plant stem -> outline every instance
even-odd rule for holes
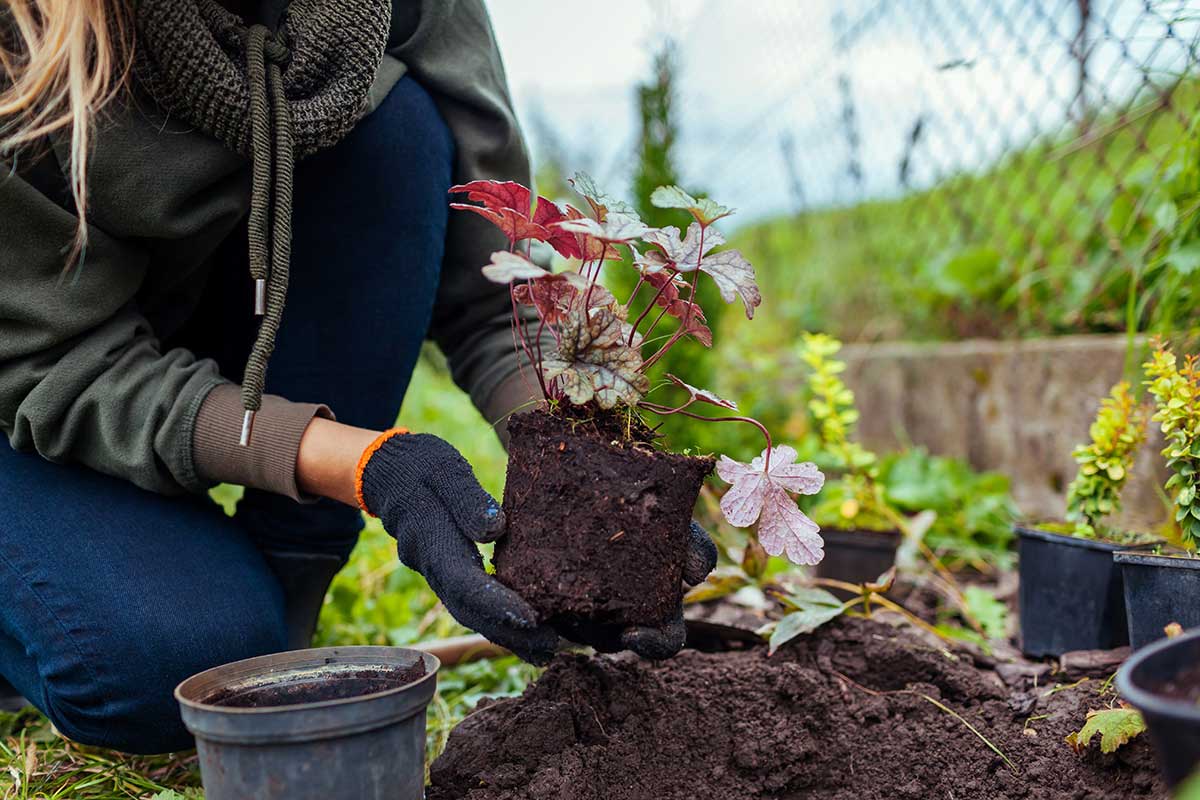
[[[643,400],[638,405],[658,414],[665,416],[677,414],[703,421],[712,422],[741,422],[753,425],[763,434],[766,441],[765,471],[769,473],[770,469],[770,456],[773,446],[770,433],[762,423],[750,417],[737,416],[711,417],[684,410],[695,400],[690,400],[681,407],[671,407]]]
[[[674,280],[674,271],[668,277],[668,279],[658,290],[650,302],[637,318],[632,327],[628,345],[632,346],[637,329],[651,310],[655,305],[667,287],[673,284]]]
[[[647,369],[662,357],[685,335],[691,320],[693,310],[695,306],[694,298],[696,293],[696,283],[698,282],[699,268],[693,274],[689,299],[689,305],[679,327],[663,347],[642,364],[641,371]],[[703,241],[703,233],[700,240]]]

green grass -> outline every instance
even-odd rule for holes
[[[54,732],[46,719],[34,710],[0,715],[0,800],[122,800],[150,798],[157,800],[197,800],[202,797],[194,753],[138,757],[72,744]],[[355,644],[403,645],[465,632],[443,610],[421,577],[398,564],[393,540],[383,532],[376,519],[370,521],[348,565],[336,579],[326,600],[316,638],[316,645]],[[493,433],[438,364],[435,356],[420,362],[398,424],[441,436],[455,445],[472,464],[487,490],[499,494],[503,487],[505,457]],[[452,727],[484,696],[509,696],[521,692],[537,671],[512,657],[447,669],[440,674],[438,691],[427,714],[427,752],[430,761],[441,751]],[[230,508],[240,492],[232,487],[218,487],[216,499]]]

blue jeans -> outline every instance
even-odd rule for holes
[[[159,752],[191,747],[171,692],[188,675],[222,663],[285,649],[284,607],[280,584],[263,559],[264,549],[348,555],[363,524],[357,510],[328,501],[306,506],[262,492],[248,491],[232,519],[206,498],[169,498],[78,466],[52,464],[35,455],[0,449],[0,673],[72,740],[134,752]],[[291,283],[278,346],[270,362],[267,390],[295,400],[326,402],[344,423],[382,429],[394,423],[431,318],[443,252],[453,151],[452,137],[426,92],[407,77],[338,145],[303,162],[297,167]],[[234,235],[218,255],[205,299],[177,341],[218,360],[226,377],[238,381],[253,330],[253,319],[235,320],[231,311],[252,295],[244,267],[245,237]]]

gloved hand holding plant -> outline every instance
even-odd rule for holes
[[[675,228],[648,229],[627,205],[607,197],[582,173],[571,180],[592,213],[539,198],[534,209],[530,191],[519,184],[479,181],[451,189],[482,205],[451,204],[488,218],[509,237],[511,249],[494,253],[483,276],[510,285],[514,312],[514,341],[532,367],[527,380],[540,391],[546,408],[516,415],[509,420],[510,458],[503,510],[479,487],[465,461],[447,443],[430,436],[384,436],[363,457],[360,500],[398,540],[401,561],[423,574],[457,620],[531,661],[544,661],[553,650],[557,632],[605,651],[631,649],[649,658],[666,658],[683,647],[682,586],[701,582],[716,563],[715,547],[690,517],[703,479],[714,470],[732,486],[720,506],[730,523],[743,528],[758,523],[758,540],[770,555],[784,555],[797,564],[817,564],[823,554],[817,526],[800,511],[791,495],[817,493],[825,478],[813,464],[797,464],[793,448],[775,446],[762,423],[737,413],[735,404],[669,375],[669,385],[685,394],[680,403],[651,402],[648,369],[685,336],[712,346],[703,308],[693,299],[702,273],[715,282],[725,302],[741,301],[749,319],[762,301],[751,265],[735,250],[717,250],[725,241],[712,224],[733,212],[708,199],[696,199],[676,187],[660,187],[651,197],[656,206],[684,210],[694,218],[684,236]],[[763,433],[766,449],[748,462],[663,452],[643,413],[752,424]],[[639,273],[633,294],[623,303],[598,281],[606,262],[619,262]],[[554,274],[535,264],[517,243],[543,240],[576,266]],[[495,577],[486,574],[474,543],[496,540]],[[702,405],[725,411],[717,417],[696,412]],[[631,323],[631,305],[642,307]],[[654,336],[665,323],[674,329]]]

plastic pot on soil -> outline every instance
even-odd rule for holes
[[[859,584],[874,581],[894,565],[901,535],[896,531],[822,529],[821,534],[825,542],[825,557],[815,569],[819,577]],[[837,589],[837,594],[846,594]]]
[[[1114,544],[1053,533],[1031,527],[1015,526],[1019,539],[1019,610],[1022,652],[1031,657],[1057,656],[1073,650],[1113,649],[1129,644],[1121,570],[1113,563],[1113,553],[1122,548]]]
[[[206,670],[182,682],[175,691],[186,727],[195,736],[206,800],[325,800],[336,797],[352,797],[358,800],[421,800],[424,784],[425,710],[435,691],[438,660],[430,654],[396,647],[342,647],[301,650],[252,658]]]
[[[1122,573],[1124,585],[1124,597],[1131,643],[1135,650],[1165,637],[1164,628],[1175,621],[1185,629],[1200,627],[1200,559],[1186,555],[1154,554],[1134,550],[1118,552],[1113,558]]]
[[[608,625],[659,624],[676,612],[682,593],[682,574],[692,514],[703,480],[713,470],[714,460],[661,452],[626,440],[619,415],[575,419],[537,411],[513,416],[509,421],[509,460],[503,506],[507,521],[507,533],[497,544],[493,559],[498,579],[525,597],[544,619],[567,623],[583,621]]]
[[[1120,695],[1143,714],[1156,750],[1161,770],[1168,783],[1173,786],[1193,774],[1200,759],[1200,630],[1176,638],[1158,642],[1138,652],[1123,665],[1117,676],[1116,683]]]

